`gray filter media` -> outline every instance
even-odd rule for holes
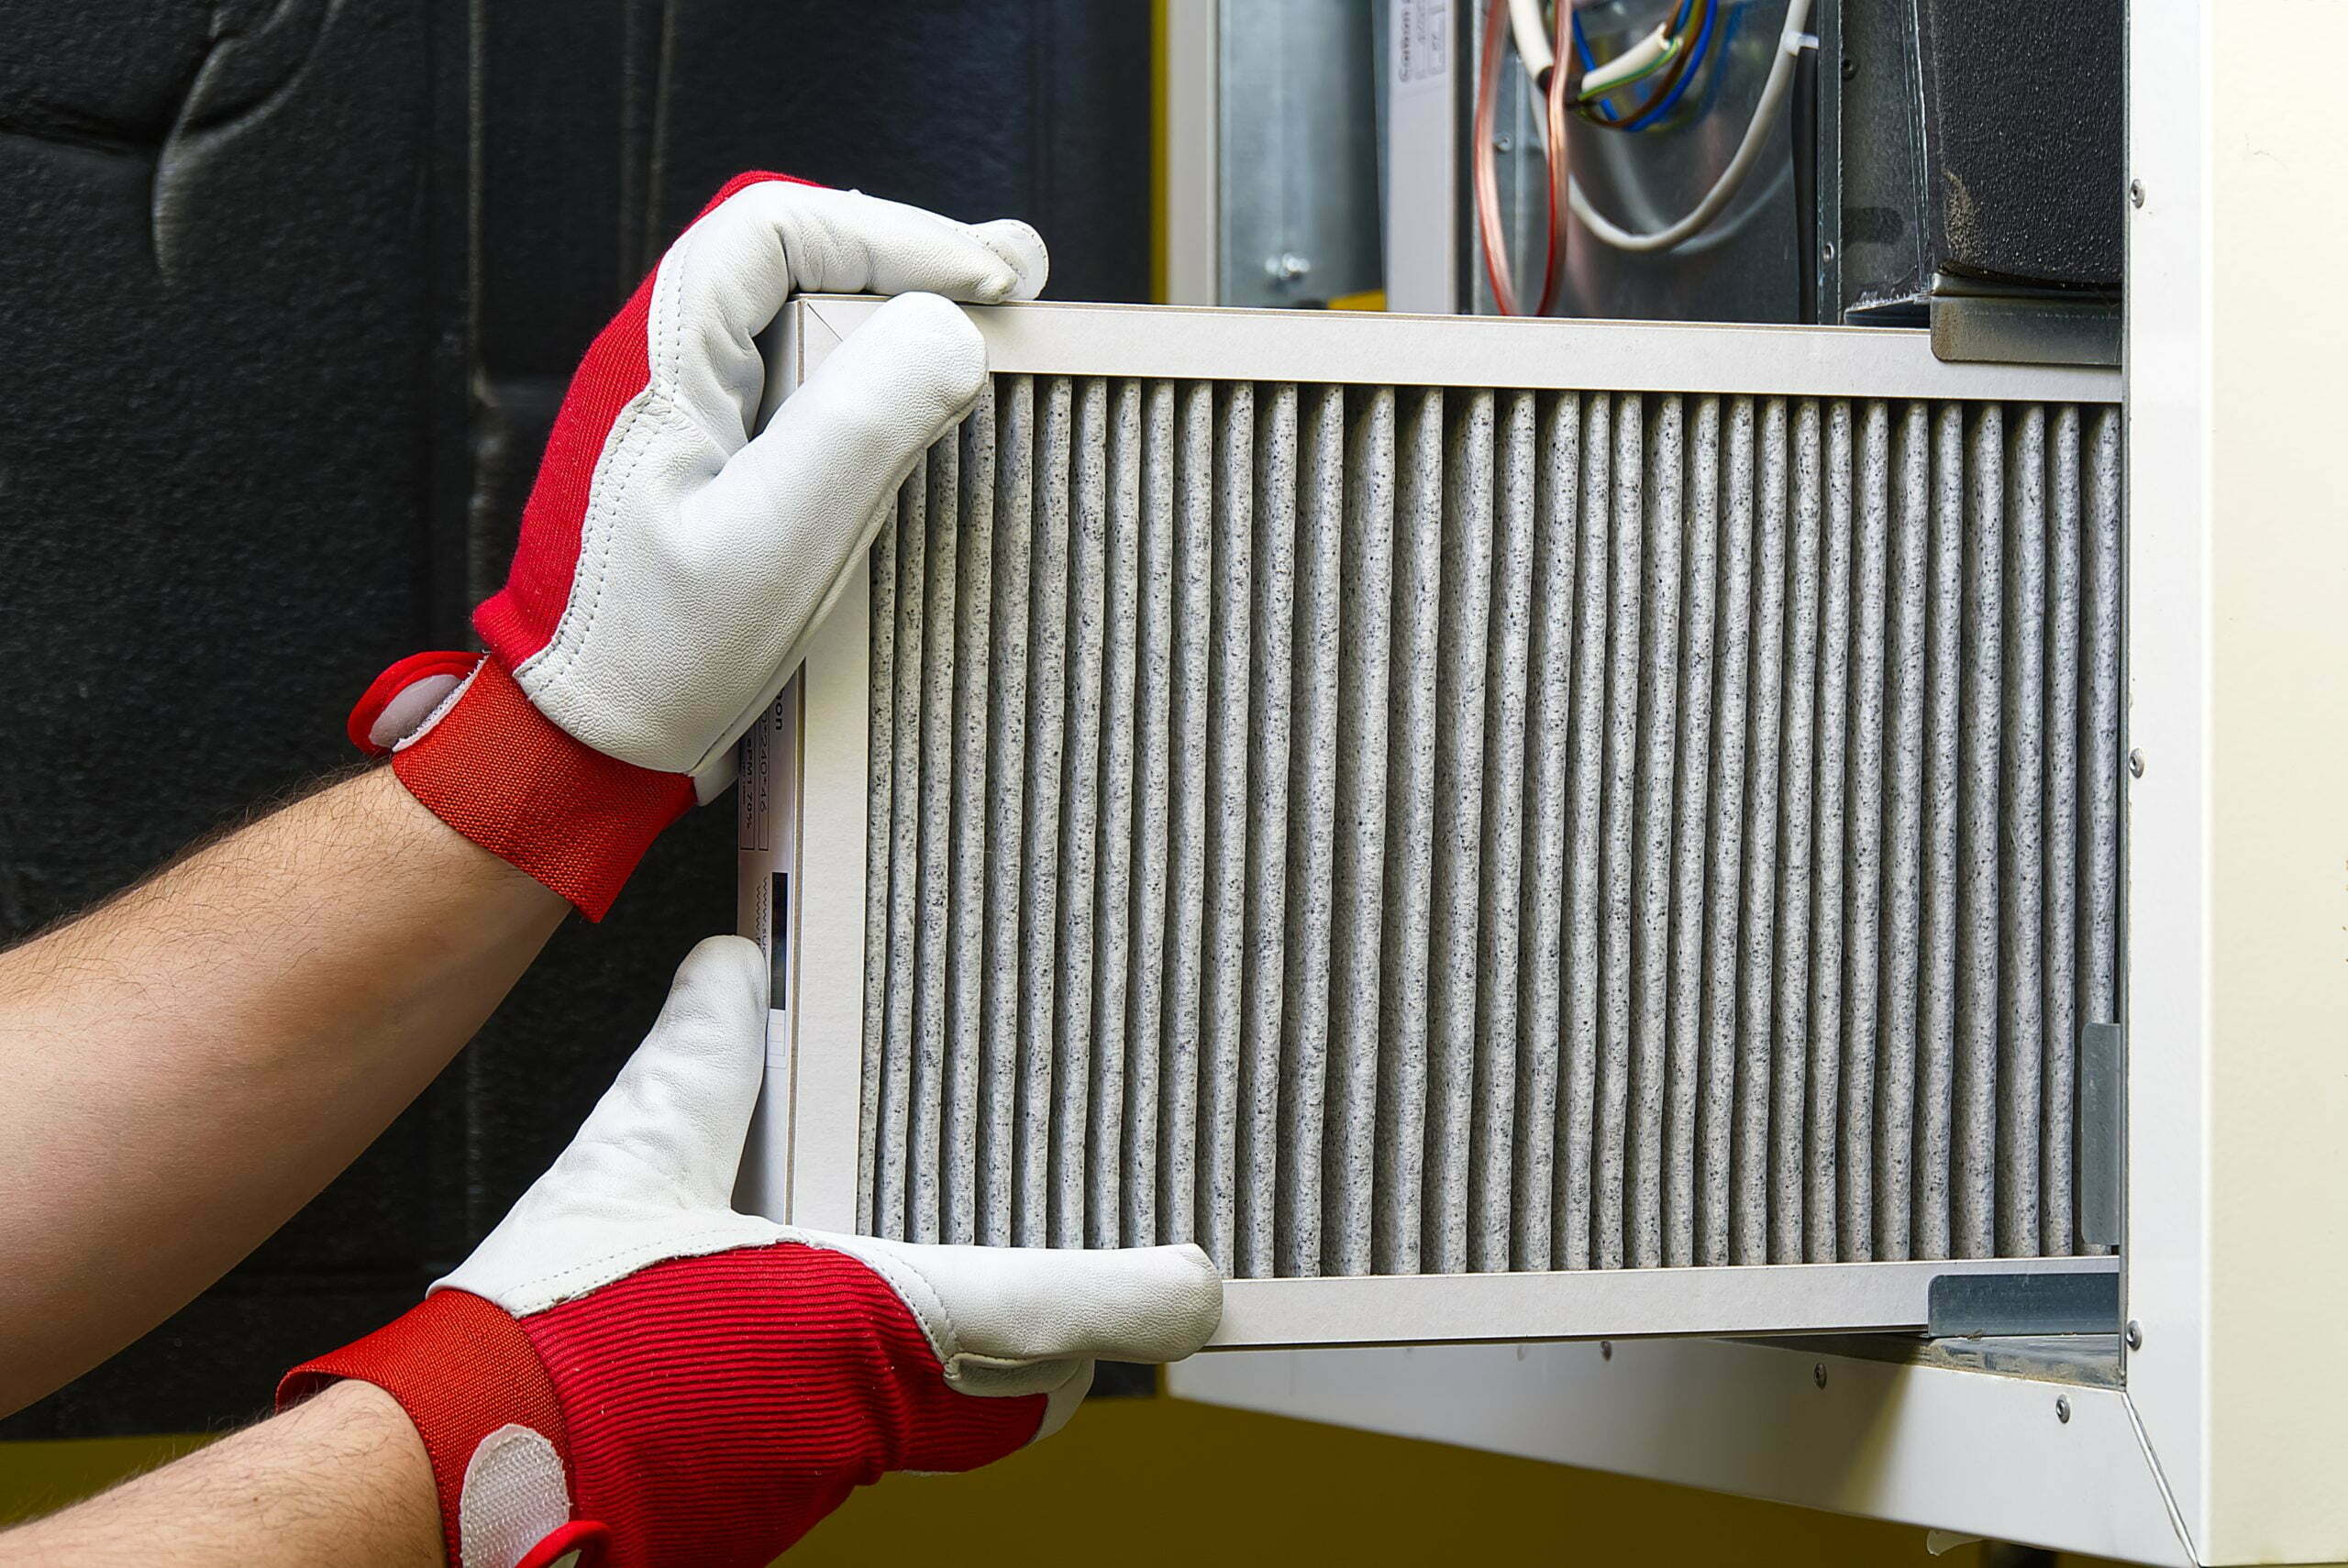
[[[869,825],[859,1223],[913,1240],[1089,1246],[1196,1240],[1235,1276],[1568,1269],[2075,1253],[2073,1120],[2078,1029],[2113,1016],[2117,981],[2121,524],[2117,412],[2105,407],[1005,377],[908,480],[871,552]]]

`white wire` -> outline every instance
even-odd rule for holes
[[[1542,80],[1556,62],[1542,14],[1541,0],[1510,0],[1510,15],[1512,40],[1527,75],[1537,88],[1543,85]]]
[[[1662,229],[1642,234],[1624,230],[1593,207],[1576,181],[1570,184],[1570,209],[1595,238],[1615,248],[1639,253],[1673,249],[1701,232],[1723,211],[1756,162],[1788,96],[1800,51],[1809,45],[1803,31],[1812,0],[1789,0],[1778,51],[1751,119],[1733,158],[1709,192],[1686,215]]]
[[[1667,53],[1672,46],[1671,26],[1668,20],[1616,58],[1585,73],[1581,92],[1584,99],[1602,95],[1618,83],[1645,71]]]

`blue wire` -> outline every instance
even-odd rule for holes
[[[1699,34],[1687,64],[1668,94],[1647,112],[1623,127],[1626,131],[1635,132],[1645,129],[1665,116],[1678,105],[1698,75],[1725,3],[1724,0],[1710,8],[1703,28]]]
[[[1615,127],[1635,131],[1652,123],[1678,102],[1701,61],[1721,6],[1715,5],[1698,39],[1687,67],[1667,99],[1632,123]],[[1573,37],[1585,73],[1597,67],[1577,9],[1572,16]],[[1683,0],[1672,27],[1675,32],[1684,26],[1695,0]],[[1596,101],[1597,106],[1611,120],[1616,114],[1609,95]],[[1573,0],[1556,0],[1559,4],[1570,5]]]

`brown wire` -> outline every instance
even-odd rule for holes
[[[1693,51],[1689,43],[1700,35],[1715,5],[1715,0],[1700,0],[1689,9],[1686,25],[1677,35],[1683,42],[1672,63],[1665,70],[1645,99],[1626,114],[1614,117],[1594,104],[1580,110],[1583,116],[1600,126],[1618,128],[1634,122],[1665,101],[1688,69]],[[1573,0],[1558,0],[1569,13]]]
[[[1551,315],[1566,269],[1568,234],[1570,166],[1567,106],[1576,97],[1581,76],[1578,55],[1571,46],[1572,0],[1556,0],[1554,14],[1554,62],[1545,84],[1547,186],[1547,233],[1543,289],[1535,314]]]

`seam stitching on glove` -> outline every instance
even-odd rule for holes
[[[602,469],[604,457],[615,447],[626,453],[627,469],[614,477],[612,493],[599,506],[594,471],[591,470],[588,501],[581,518],[581,567],[592,553],[594,565],[574,640],[563,635],[576,601],[567,602],[564,615],[559,618],[553,644],[564,649],[559,663],[542,672],[548,687],[564,681],[591,637],[600,613],[600,602],[609,562],[612,513],[617,511],[651,443],[636,439],[648,410],[658,419],[651,435],[660,434],[675,413],[671,392],[681,335],[681,312],[674,308],[675,294],[681,293],[692,248],[690,240],[702,225],[697,218],[656,265],[647,310],[648,348],[647,386],[630,400],[597,455],[596,469]],[[658,339],[650,339],[651,317],[663,304],[664,287],[674,279],[666,322]],[[573,593],[581,586],[578,569],[574,569]],[[673,275],[669,269],[672,258],[679,263]]]
[[[554,1273],[538,1275],[529,1282],[529,1289],[563,1288],[568,1283],[581,1276],[599,1274],[613,1264],[641,1256],[646,1261],[586,1288],[593,1291],[660,1262],[708,1255],[688,1250],[697,1242],[724,1239],[731,1243],[727,1248],[779,1244],[775,1242],[756,1242],[744,1239],[737,1230],[714,1227],[632,1244],[570,1265]],[[564,1294],[545,1306],[550,1307],[573,1297]],[[546,1308],[531,1308],[515,1315],[528,1316]],[[449,1286],[458,1289],[471,1288],[460,1282]],[[736,1214],[737,1220],[752,1218]]]
[[[836,1252],[858,1263],[883,1279],[920,1322],[939,1361],[941,1372],[951,1377],[949,1364],[963,1357],[958,1327],[949,1308],[924,1275],[915,1270],[904,1270],[918,1289],[909,1288],[907,1280],[900,1272],[899,1260],[885,1252],[866,1253],[802,1233],[803,1244]],[[943,1323],[942,1331],[922,1302],[928,1302]]]

